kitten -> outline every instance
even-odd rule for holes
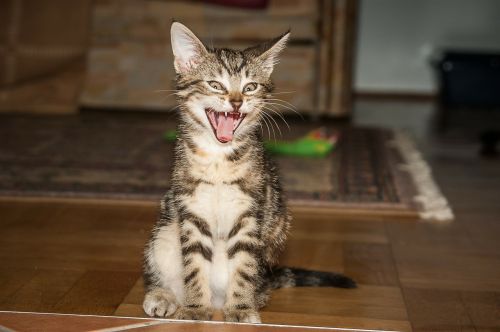
[[[146,292],[143,307],[148,315],[183,319],[210,320],[214,309],[222,309],[225,321],[260,322],[258,310],[265,305],[271,289],[298,286],[319,286],[356,287],[352,280],[340,274],[276,267],[278,255],[283,248],[291,219],[286,207],[276,169],[265,153],[260,128],[261,117],[266,98],[273,88],[270,78],[279,53],[283,50],[289,37],[287,33],[265,44],[239,51],[228,49],[209,49],[184,25],[174,21],[171,28],[171,37],[176,74],[177,94],[180,105],[180,119],[171,187],[161,202],[159,219],[145,250],[144,276]]]

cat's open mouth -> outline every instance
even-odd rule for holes
[[[244,118],[245,114],[238,112],[218,112],[208,107],[205,111],[208,119],[211,125],[215,135],[219,142],[226,143],[232,141],[234,133]]]

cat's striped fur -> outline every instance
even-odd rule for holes
[[[144,309],[147,315],[172,317],[183,319],[210,319],[214,309],[222,309],[227,321],[260,322],[258,309],[265,305],[271,288],[305,286],[325,286],[354,287],[353,281],[341,275],[300,269],[276,268],[277,258],[283,247],[290,225],[290,216],[287,210],[276,169],[265,153],[260,130],[260,119],[266,96],[272,89],[270,77],[278,53],[284,48],[288,33],[267,44],[241,51],[225,49],[208,49],[181,23],[173,23],[171,32],[177,78],[177,94],[180,105],[178,135],[171,187],[161,202],[160,216],[145,251],[144,275],[146,290]]]

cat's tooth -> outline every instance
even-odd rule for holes
[[[227,112],[225,112],[225,116],[227,119]]]

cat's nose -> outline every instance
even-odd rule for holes
[[[241,101],[230,101],[231,106],[233,107],[233,111],[237,112],[241,106],[243,102]]]

